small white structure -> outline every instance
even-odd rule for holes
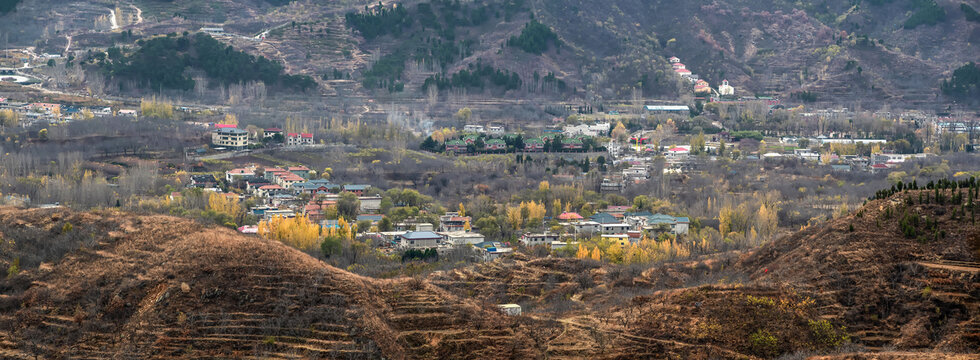
[[[522,309],[520,305],[516,304],[501,304],[497,307],[505,314],[511,316],[520,316],[522,313]]]
[[[465,125],[463,131],[465,133],[484,133],[485,131],[484,126],[480,125],[476,125],[468,124],[470,125]]]
[[[725,96],[730,96],[734,95],[734,87],[730,86],[730,85],[727,79],[722,81],[721,85],[718,87],[718,91],[720,95]]]
[[[487,129],[487,133],[491,135],[504,135],[506,131],[504,126],[488,126]]]

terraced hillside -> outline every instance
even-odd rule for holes
[[[3,239],[29,243],[28,235],[38,241],[74,242],[65,258],[40,264],[23,263],[25,271],[0,283],[0,357],[28,358],[34,356],[79,358],[142,357],[165,358],[212,357],[287,358],[438,358],[447,354],[470,353],[473,359],[508,353],[521,358],[527,350],[521,341],[526,326],[421,282],[371,280],[332,268],[302,253],[275,242],[240,236],[228,230],[210,229],[186,220],[161,216],[137,217],[114,213],[70,213],[64,211],[0,209]]]
[[[81,213],[57,210],[0,209],[0,265],[7,267],[18,257],[23,271],[0,281],[0,358],[57,357],[84,358],[132,357],[343,358],[443,359],[550,358],[558,359],[709,358],[772,358],[788,354],[881,359],[976,358],[980,340],[980,230],[963,204],[950,204],[951,190],[942,190],[944,201],[928,200],[937,190],[900,192],[886,199],[872,201],[852,214],[778,240],[754,251],[647,267],[610,266],[578,259],[515,257],[431,275],[426,279],[379,280],[357,276],[334,268],[282,244],[166,216],[134,216],[112,211]],[[522,304],[525,316],[505,317],[493,305],[506,302]]]

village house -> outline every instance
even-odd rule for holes
[[[400,247],[404,249],[419,249],[434,248],[438,247],[439,243],[442,240],[442,236],[430,231],[416,231],[412,232],[408,232],[400,237]]]
[[[380,212],[381,206],[382,196],[359,196],[360,210],[363,213],[371,213]]]
[[[492,261],[513,252],[513,249],[506,245],[500,242],[482,242],[473,245],[475,249],[483,261],[486,262]]]
[[[539,152],[544,150],[544,140],[540,138],[532,138],[524,140],[525,146],[525,151],[532,152]]]
[[[357,222],[365,221],[369,221],[373,227],[374,226],[377,225],[384,217],[384,215],[380,214],[359,214],[356,219]]]
[[[484,126],[480,125],[475,125],[469,124],[471,125],[465,125],[463,129],[464,134],[465,133],[484,133],[485,131]]]
[[[466,228],[472,219],[468,216],[459,216],[459,214],[455,212],[448,212],[439,217],[439,231],[447,232],[468,231]]]
[[[445,152],[454,152],[459,153],[468,151],[467,147],[465,142],[461,140],[450,140],[445,142]]]
[[[558,219],[562,221],[575,222],[576,222],[580,221],[584,219],[581,215],[575,212],[564,212],[558,216]]]
[[[624,179],[632,179],[641,178],[645,179],[649,177],[648,169],[644,166],[633,166],[629,168],[622,171]]]
[[[250,168],[239,168],[226,171],[225,175],[225,179],[228,184],[233,183],[240,179],[247,177],[255,176],[254,169]]]
[[[370,185],[358,184],[350,184],[342,186],[342,191],[354,193],[356,195],[360,196],[364,194],[370,187]]]
[[[213,188],[217,186],[218,181],[214,176],[209,174],[203,175],[191,175],[189,187],[204,188]]]
[[[624,186],[622,182],[618,179],[608,178],[604,178],[600,185],[600,192],[605,193],[614,193],[621,192]]]
[[[574,138],[566,139],[562,142],[562,149],[570,151],[582,150],[584,146],[583,140],[578,137]]]
[[[724,79],[718,89],[718,91],[719,95],[724,96],[733,96],[735,92],[735,89],[729,83],[727,79]]]
[[[619,234],[604,234],[599,237],[604,240],[608,241],[612,243],[615,243],[624,248],[630,245],[630,239],[628,235],[624,233]]]
[[[521,236],[520,241],[524,246],[531,247],[535,246],[542,245],[550,246],[551,243],[555,241],[559,241],[560,238],[558,234],[555,234],[546,232],[536,234],[526,233]]]
[[[245,149],[248,145],[248,134],[246,131],[233,127],[228,128],[217,128],[212,131],[212,144],[217,147],[222,147],[234,149]]]
[[[501,151],[506,150],[506,144],[504,140],[498,139],[490,139],[485,142],[484,151]]]
[[[310,177],[311,170],[305,166],[293,166],[285,168],[287,171],[297,175],[305,179],[309,179]]]
[[[688,233],[690,221],[688,217],[678,217],[662,214],[655,214],[647,217],[642,225],[643,230],[652,233],[659,233],[668,232],[675,235],[683,235]]]
[[[275,184],[271,184],[269,185],[265,185],[258,187],[254,193],[256,196],[263,197],[270,197],[275,195],[285,193],[286,189],[279,185]]]
[[[571,225],[573,228],[576,234],[590,236],[599,232],[600,230],[600,223],[593,221],[581,221],[583,222],[578,222]]]
[[[496,136],[504,135],[506,132],[505,127],[501,126],[488,126],[487,129],[487,133],[491,135],[498,135]]]
[[[517,304],[502,304],[497,306],[505,315],[512,316],[520,316],[522,313],[521,306]]]
[[[264,129],[263,134],[265,138],[272,138],[276,136],[276,135],[280,135],[280,137],[283,133],[283,130],[279,128],[274,127],[272,128],[268,128]]]
[[[600,230],[602,234],[623,234],[630,230],[631,226],[626,223],[607,223],[600,225]]]
[[[473,232],[461,231],[456,231],[452,232],[443,232],[442,234],[447,244],[453,245],[476,244],[481,243],[485,241],[485,237],[481,234]]]
[[[286,142],[287,146],[314,145],[313,139],[313,135],[310,133],[289,133],[286,137]]]
[[[710,86],[708,82],[704,80],[697,80],[694,87],[694,93],[697,94],[707,94],[711,92],[711,90]]]

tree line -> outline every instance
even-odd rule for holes
[[[506,70],[496,69],[493,66],[484,64],[478,61],[476,64],[470,64],[467,69],[462,70],[448,77],[438,74],[428,77],[424,82],[422,88],[423,92],[432,86],[436,86],[440,90],[452,88],[477,88],[482,89],[489,85],[506,90],[515,90],[521,87],[522,81],[518,74]]]
[[[310,76],[285,74],[281,64],[261,56],[253,56],[225,45],[204,33],[190,35],[186,33],[181,36],[173,34],[144,41],[138,41],[139,49],[125,56],[121,49],[113,47],[108,49],[106,58],[99,61],[100,65],[113,76],[133,79],[146,86],[160,87],[182,90],[192,90],[196,82],[184,72],[189,68],[202,70],[210,78],[224,84],[241,83],[253,81],[261,81],[266,84],[301,91],[305,91],[316,87],[316,83]]]

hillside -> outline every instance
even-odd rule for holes
[[[825,355],[837,358],[922,359],[943,356],[950,359],[973,358],[980,342],[980,242],[980,229],[960,205],[950,205],[948,189],[943,203],[918,197],[936,191],[920,189],[873,201],[851,214],[778,240],[750,253],[735,253],[644,268],[603,265],[589,260],[517,257],[430,275],[428,279],[375,280],[334,268],[282,244],[167,216],[135,216],[112,211],[81,213],[57,209],[0,209],[0,236],[4,240],[0,263],[8,267],[17,257],[22,271],[0,281],[0,356],[16,358],[43,357],[101,358],[151,355],[158,358],[237,357],[446,358],[465,354],[469,358],[523,358],[543,356],[559,359],[594,358],[771,358],[784,354]],[[492,303],[519,302],[528,316],[506,317],[496,312]]]
[[[468,354],[472,359],[493,356],[520,357],[528,350],[515,340],[523,335],[522,325],[422,282],[372,280],[341,271],[276,242],[237,235],[229,230],[207,228],[187,220],[162,216],[133,216],[117,213],[71,213],[59,210],[33,210],[1,209],[0,216],[2,239],[18,243],[3,257],[36,252],[37,243],[49,241],[77,248],[61,259],[40,264],[30,257],[20,264],[25,271],[0,283],[0,358],[30,358],[35,353],[47,358],[155,357],[160,358],[215,357],[286,358],[305,357],[354,358],[436,358],[446,354]]]
[[[222,25],[230,35],[219,39],[255,55],[262,55],[281,63],[288,73],[318,76],[327,96],[368,96],[403,102],[430,99],[425,80],[447,79],[440,88],[444,93],[502,100],[511,98],[586,101],[594,104],[631,98],[634,87],[642,90],[643,97],[690,102],[692,86],[675,75],[665,59],[677,55],[693,73],[715,86],[728,78],[740,95],[776,95],[791,103],[877,108],[883,103],[905,107],[941,108],[948,100],[940,95],[940,84],[956,69],[976,59],[980,28],[975,14],[980,2],[947,0],[775,1],[720,0],[705,2],[617,0],[600,4],[583,0],[495,0],[471,4],[439,1],[387,2],[382,9],[371,2],[327,2],[228,0],[210,2],[142,0],[116,6],[121,28],[144,37]],[[108,30],[109,3],[93,0],[73,1],[64,6],[53,6],[49,0],[25,0],[3,18],[0,30],[12,45],[36,45],[37,53],[102,48],[127,40]],[[553,31],[556,41],[536,42],[533,48],[516,47],[512,39],[527,35],[534,39],[550,39],[550,34],[525,34],[525,28],[537,21]],[[465,70],[472,74],[480,64],[506,75],[507,79],[452,77]],[[351,16],[376,15],[397,8],[403,10],[393,17],[351,22]]]

